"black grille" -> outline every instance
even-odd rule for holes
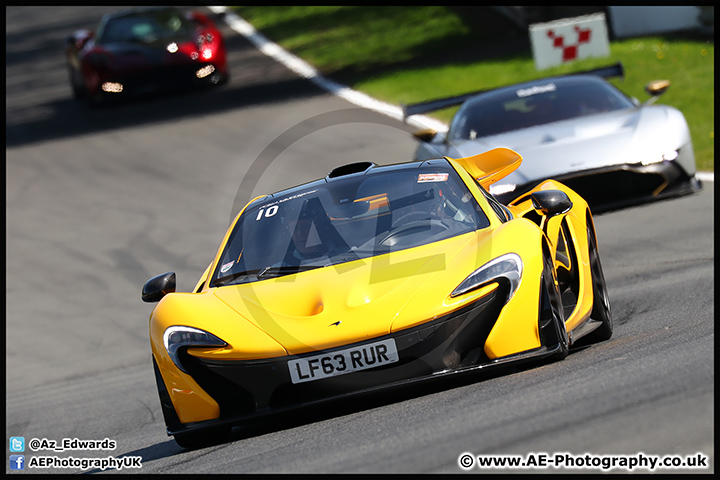
[[[582,176],[571,178],[564,178],[559,180],[586,200],[591,207],[613,202],[624,202],[650,196],[666,182],[666,178],[658,173],[640,173],[627,170],[616,170],[588,176]]]

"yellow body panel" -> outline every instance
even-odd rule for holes
[[[540,281],[543,267],[542,257],[538,255],[529,255],[525,252],[538,251],[541,240],[540,232],[531,222],[523,219],[518,219],[504,224],[493,232],[493,245],[500,245],[494,258],[507,252],[518,253],[523,259],[523,273],[520,285],[514,296],[501,311],[496,322],[485,343],[485,353],[492,359],[541,347],[538,326]]]
[[[190,423],[214,419],[220,416],[219,404],[209,395],[189,376],[179,371],[169,358],[161,344],[153,342],[151,347],[167,391],[175,408],[181,423]]]
[[[286,348],[288,353],[295,355],[375,338],[446,313],[450,310],[442,304],[445,298],[464,279],[463,256],[467,251],[466,245],[478,235],[473,232],[428,245],[287,276],[241,285],[222,287],[214,290],[215,295],[242,316]],[[439,282],[430,280],[439,277],[450,279]],[[205,322],[206,328],[212,328],[212,323]],[[454,308],[465,306],[466,302]],[[233,355],[228,352],[227,359]]]
[[[200,351],[207,350],[205,355],[211,358],[233,351],[233,359],[251,359],[272,357],[285,355],[286,351],[279,345],[253,325],[240,319],[225,305],[217,300],[211,291],[197,294],[187,293],[175,293],[167,295],[163,298],[152,313],[150,321],[150,337],[154,355],[171,399],[182,423],[212,419],[219,417],[219,408],[216,402],[198,386],[192,377],[180,371],[173,363],[164,347],[163,336],[166,328],[171,325],[183,325],[208,330],[207,319],[213,319],[212,327],[217,335],[228,343],[228,347],[220,349],[194,349]],[[233,345],[242,346],[242,349],[233,350]]]
[[[579,298],[576,307],[566,319],[566,327],[568,331],[580,325],[589,318],[593,303],[593,294],[592,285],[590,281],[591,275],[588,253],[589,246],[587,239],[586,228],[594,229],[593,224],[587,225],[586,213],[590,211],[585,200],[572,190],[557,181],[547,180],[536,187],[533,191],[544,190],[560,190],[566,193],[575,207],[565,215],[559,215],[549,219],[543,218],[542,226],[551,247],[551,251],[555,252],[557,247],[556,243],[561,230],[561,221],[567,221],[571,238],[567,240],[575,245],[575,252],[578,258],[577,268],[581,270],[579,277]],[[519,202],[515,201],[509,207],[514,214],[519,217],[524,215],[529,211],[533,210],[532,203],[528,195],[525,200]],[[556,264],[561,263],[554,259]]]

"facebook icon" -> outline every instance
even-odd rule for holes
[[[10,455],[10,469],[13,470],[23,470],[24,468],[25,461],[24,460],[24,455]]]

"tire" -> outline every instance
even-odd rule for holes
[[[68,64],[68,75],[74,98],[77,99],[83,99],[85,92],[84,87],[82,84],[81,76],[79,74],[73,67]]]
[[[602,322],[600,326],[583,338],[583,343],[595,343],[607,340],[611,338],[613,331],[613,323],[608,293],[604,275],[596,243],[590,227],[587,231],[589,250],[589,256],[593,289],[593,308],[590,315],[590,319]]]
[[[224,73],[217,72],[210,75],[208,79],[210,85],[218,87],[224,85],[228,83],[230,79],[230,72]]]
[[[541,297],[540,320],[539,324],[541,340],[544,346],[550,349],[558,348],[557,352],[550,356],[550,361],[558,361],[564,359],[569,354],[569,339],[565,323],[561,297],[555,277],[555,273],[553,263],[548,255],[544,255],[544,266],[541,281]]]
[[[92,108],[96,108],[104,104],[105,99],[104,95],[100,89],[96,93],[92,94],[86,91],[85,98],[88,105]]]
[[[103,104],[105,100],[105,96],[101,87],[98,86],[97,90],[94,93],[90,92],[85,84],[84,93],[84,98],[87,104],[92,108],[98,107]],[[99,84],[99,77],[97,73],[93,71],[92,73],[94,82],[95,83]]]
[[[192,432],[177,434],[174,435],[175,442],[181,447],[188,449],[194,449],[218,444],[229,441],[231,438],[232,427],[218,427],[211,429],[198,432]]]

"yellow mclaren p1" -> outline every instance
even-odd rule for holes
[[[148,280],[141,295],[145,302],[159,302],[150,316],[150,335],[154,368],[167,430],[181,446],[189,447],[228,436],[232,427],[249,419],[362,392],[516,362],[565,358],[571,345],[609,339],[613,326],[591,212],[584,200],[564,185],[548,179],[505,206],[488,193],[489,186],[515,170],[523,159],[515,151],[500,148],[467,158],[445,158],[384,166],[362,162],[336,168],[323,179],[251,200],[234,219],[212,261],[192,292],[178,293],[173,271]]]

